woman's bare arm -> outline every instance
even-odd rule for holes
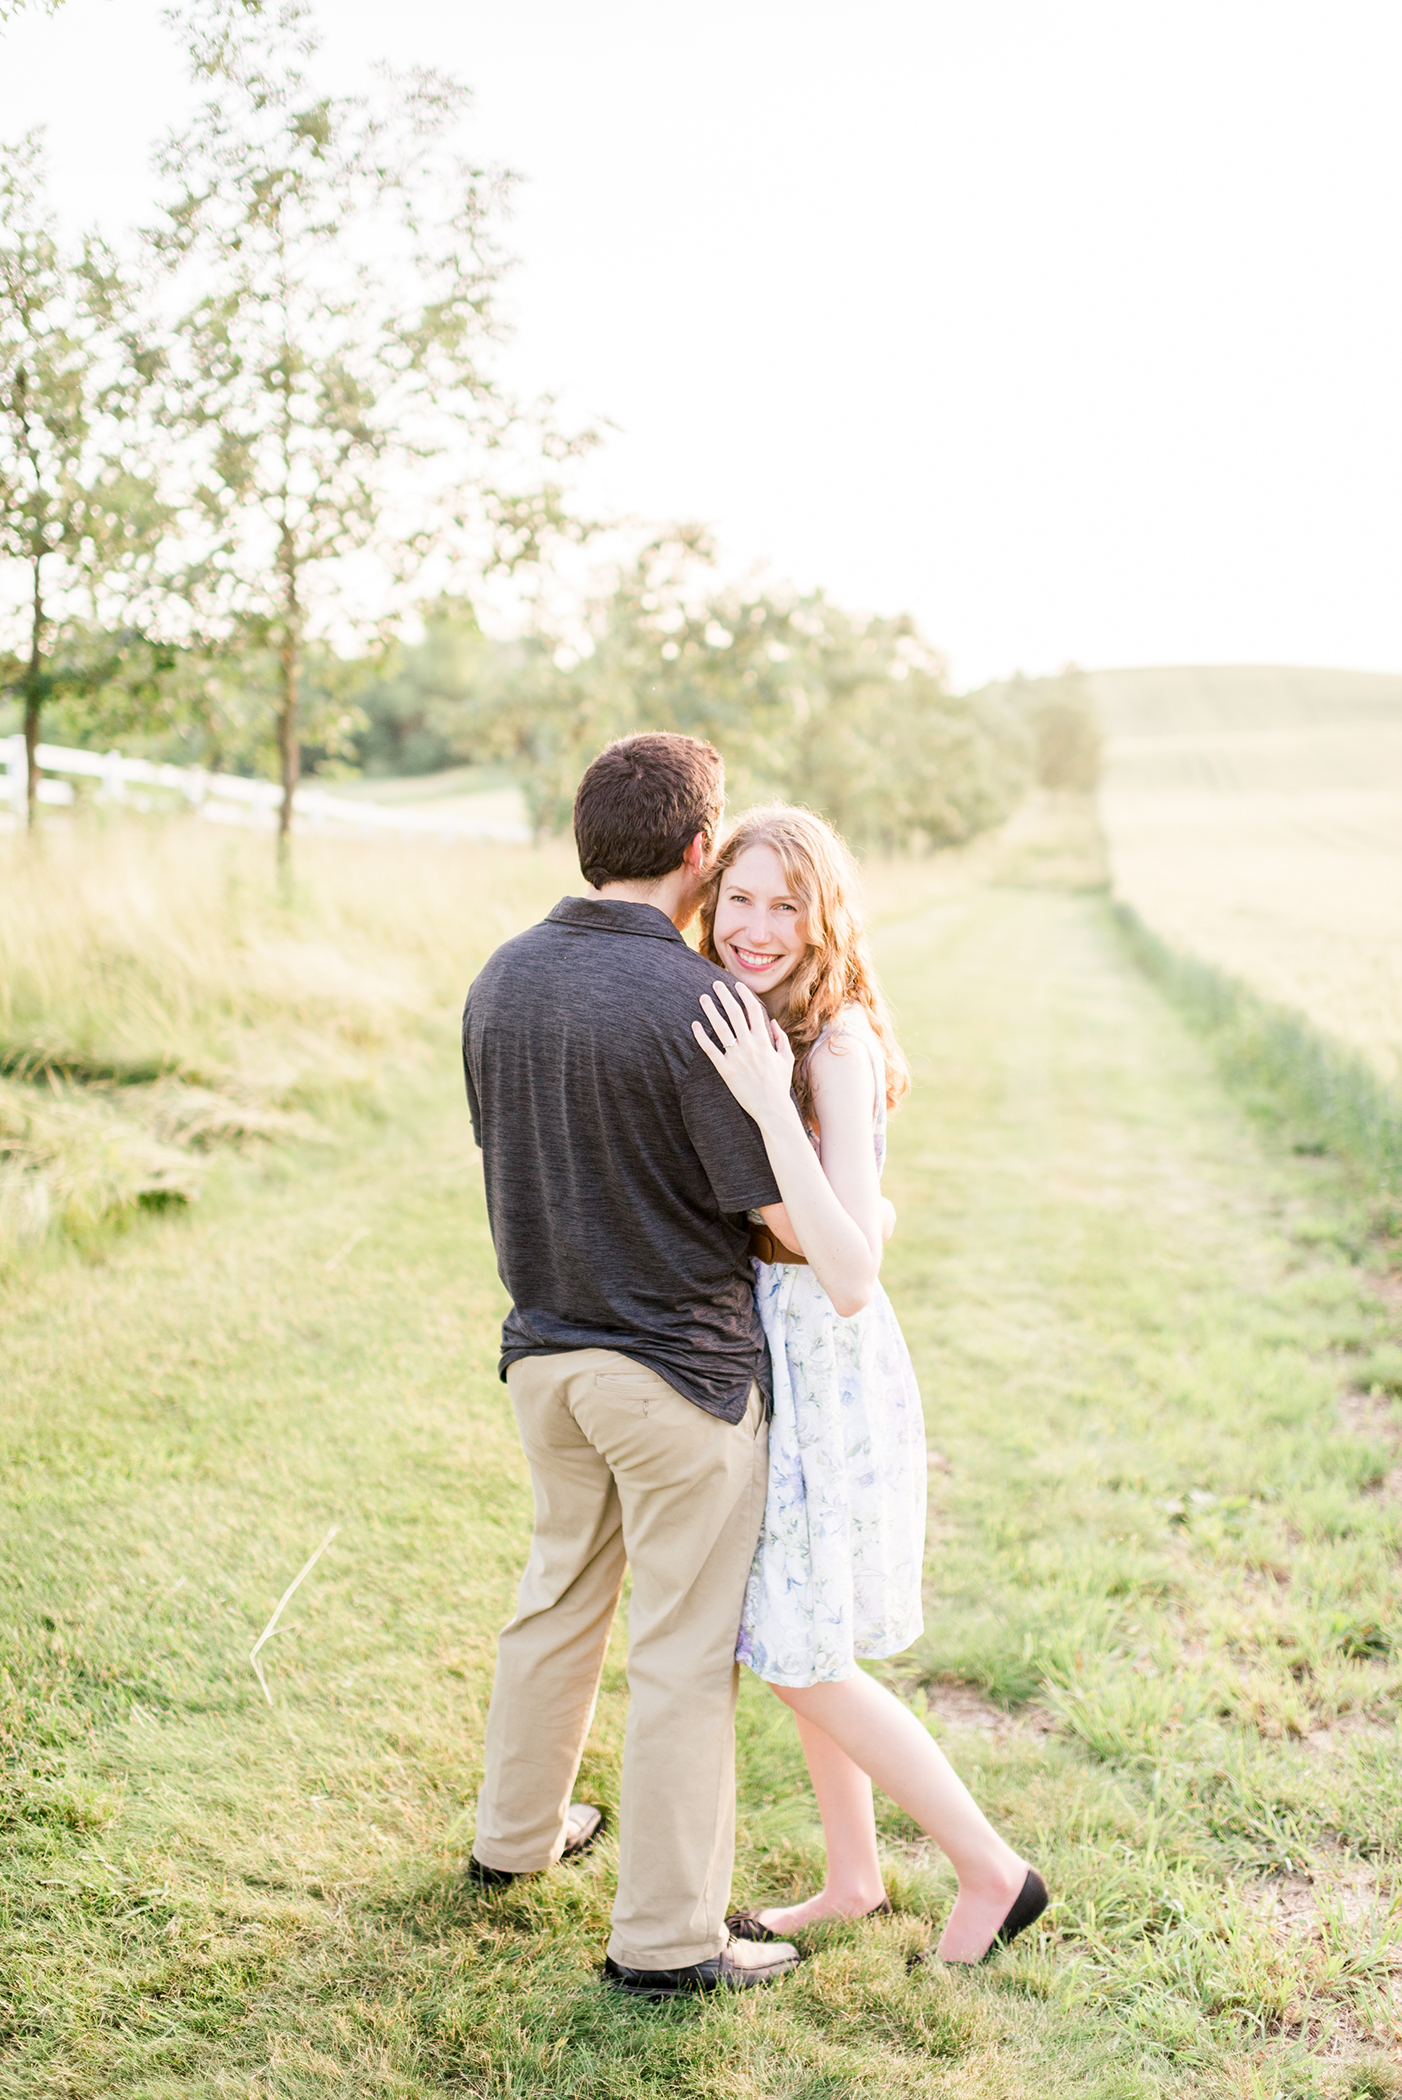
[[[839,1314],[848,1318],[869,1303],[880,1266],[883,1239],[881,1202],[871,1138],[875,1080],[870,1061],[856,1045],[827,1044],[815,1055],[812,1076],[822,1147],[821,1161],[814,1151],[791,1096],[792,1052],[785,1036],[745,987],[737,994],[718,981],[715,1002],[704,994],[701,1003],[715,1034],[693,1023],[695,1038],[741,1104],[759,1125],[783,1202],[760,1213],[775,1235],[804,1253]]]
[[[878,1269],[886,1236],[883,1204],[873,1142],[875,1073],[864,1045],[853,1036],[834,1035],[812,1054],[810,1069],[823,1172],[843,1208],[864,1233]]]
[[[776,1240],[786,1248],[802,1253],[802,1248],[785,1206],[780,1203],[764,1207],[759,1213]],[[880,1199],[881,1236],[884,1243],[889,1243],[894,1235],[898,1220],[898,1214],[893,1203],[883,1194]]]

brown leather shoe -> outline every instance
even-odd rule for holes
[[[780,1941],[762,1947],[732,1939],[714,1958],[681,1968],[666,1970],[645,1970],[620,1965],[606,1957],[603,1974],[606,1983],[625,1994],[652,2000],[663,2000],[699,1993],[746,1989],[778,1981],[796,1966],[800,1958],[796,1946]]]
[[[560,1861],[567,1861],[581,1856],[588,1851],[604,1830],[606,1821],[605,1812],[596,1805],[573,1801],[569,1806],[566,1819],[567,1837]]]
[[[581,1856],[590,1849],[605,1827],[605,1815],[603,1810],[592,1804],[572,1801],[567,1811],[566,1825],[567,1839],[559,1859],[568,1861]],[[520,1876],[516,1871],[491,1868],[470,1855],[466,1876],[470,1884],[483,1889],[494,1889],[507,1886]]]

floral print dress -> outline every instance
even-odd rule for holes
[[[810,1266],[755,1262],[757,1304],[771,1353],[774,1395],[766,1508],[745,1597],[736,1655],[763,1680],[792,1687],[835,1681],[854,1675],[857,1660],[891,1656],[909,1646],[922,1632],[921,1588],[927,1493],[924,1415],[910,1357],[890,1302],[879,1282],[868,1306],[849,1319],[838,1316]],[[878,1174],[885,1162],[885,1066],[879,1045],[860,1015],[850,1015],[843,1030],[866,1043],[877,1073],[874,1136]]]

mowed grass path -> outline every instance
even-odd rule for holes
[[[617,2003],[598,1982],[611,1888],[611,1852],[484,1900],[463,1885],[495,1629],[508,1616],[529,1522],[529,1492],[494,1354],[501,1304],[449,1040],[440,1090],[334,1144],[225,1163],[190,1216],[144,1220],[94,1265],[60,1264],[16,1281],[3,1306],[5,1886],[0,2094],[187,2096],[748,2096],[1391,2093],[1401,2021],[1390,1992],[1399,1941],[1398,1549],[1386,1280],[1335,1169],[1248,1125],[1199,1044],[1129,963],[1099,897],[978,888],[884,928],[881,960],[916,1068],[917,1092],[894,1126],[888,1184],[902,1215],[886,1278],[917,1358],[935,1452],[926,1639],[894,1668],[979,1792],[1056,1890],[1047,1930],[973,1976],[909,1965],[936,1937],[948,1876],[897,1812],[885,1816],[895,1917],[811,1937],[806,1965],[777,1992],[661,2010]],[[738,1899],[811,1888],[820,1856],[800,1759],[777,1701],[744,1684]],[[613,1803],[625,1697],[620,1627],[579,1791]],[[265,1649],[270,1708],[246,1660],[281,1591],[333,1524],[341,1529]]]

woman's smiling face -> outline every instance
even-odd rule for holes
[[[757,843],[746,849],[724,873],[719,887],[713,929],[714,945],[724,967],[749,988],[777,1015],[782,998],[771,1001],[797,967],[807,947],[806,911],[802,900],[789,888],[781,860],[772,847]]]

